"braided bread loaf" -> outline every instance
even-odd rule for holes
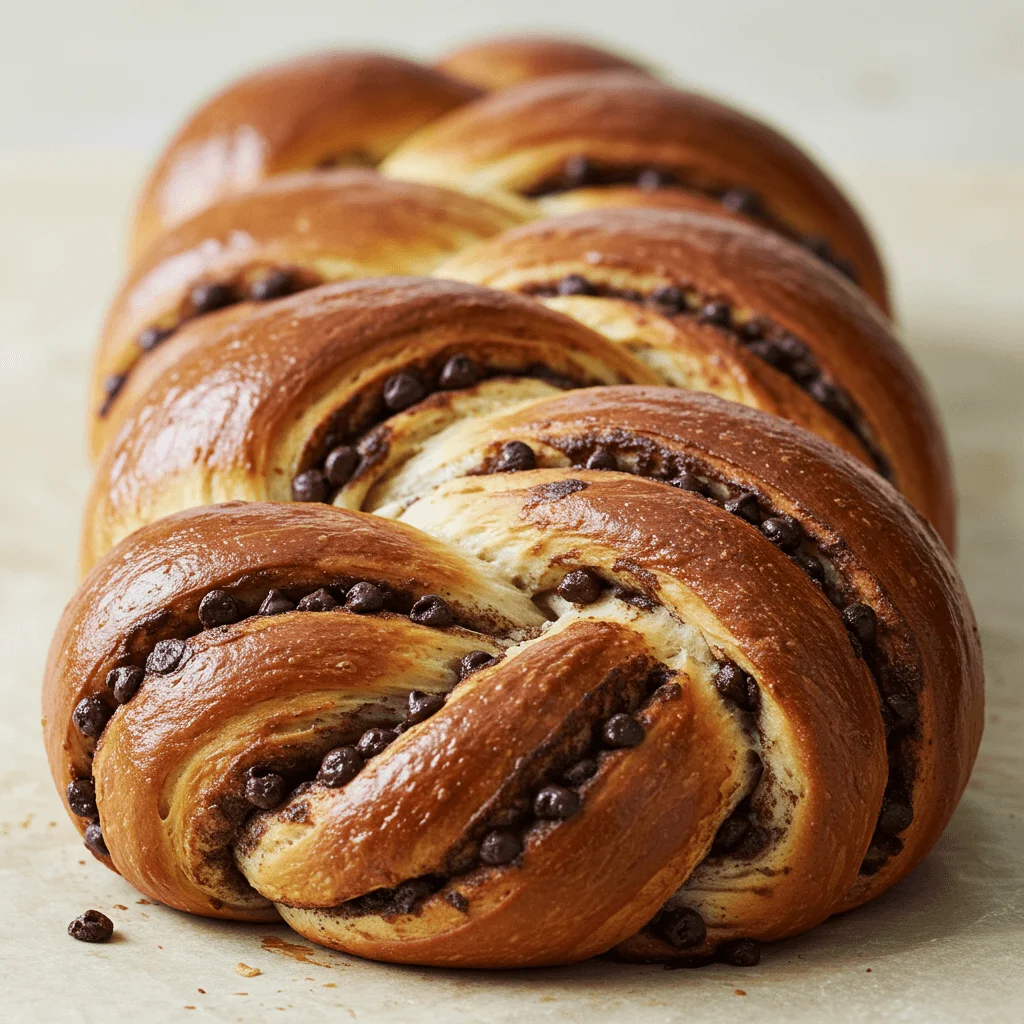
[[[584,77],[558,76],[476,100],[400,143],[465,85],[389,58],[335,56],[271,71],[221,95],[177,140],[150,182],[137,237],[155,231],[158,183],[190,162],[187,151],[249,130],[248,104],[276,96],[278,151],[243,178],[219,165],[165,234],[135,264],[111,311],[96,361],[93,441],[98,463],[83,527],[83,581],[56,630],[44,681],[44,730],[52,772],[90,851],[152,898],[197,915],[286,922],[315,941],[378,960],[491,968],[564,963],[611,951],[627,959],[757,962],[759,942],[790,936],[878,895],[912,870],[939,836],[965,787],[981,735],[982,669],[976,627],[948,552],[955,525],[948,461],[927,394],[875,303],[795,238],[808,227],[825,232],[883,303],[880,269],[858,222],[785,143],[753,168],[746,125],[689,96],[677,103],[688,126],[712,110],[718,129],[664,128],[689,147],[687,176],[642,124],[620,149],[544,120],[542,155],[523,115],[460,151],[456,140],[544,97],[579,95]],[[683,96],[591,49],[532,40],[467,50],[439,66],[489,89],[557,70],[587,68],[594,95],[626,112]],[[571,151],[598,166],[677,168],[666,190],[622,185],[530,200]],[[303,171],[343,145],[389,159],[388,174],[446,165],[451,180],[414,183],[364,170]],[[709,215],[726,160],[789,224],[742,207]],[[354,67],[420,83],[416,103],[367,96]],[[307,110],[313,73],[330,102]],[[356,103],[342,131],[339,102]]]

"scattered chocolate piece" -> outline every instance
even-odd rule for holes
[[[480,847],[480,859],[485,863],[491,865],[498,865],[505,864],[515,859],[522,851],[522,844],[518,836],[511,832],[500,830],[495,830],[485,834]]]
[[[695,474],[685,471],[669,480],[670,485],[680,489],[704,495],[704,484]]]
[[[910,826],[913,820],[913,810],[901,796],[890,794],[885,797],[877,825],[878,831],[886,835],[894,836],[903,831]]]
[[[590,455],[585,464],[585,468],[592,470],[618,470],[618,463],[614,454],[606,448],[599,447]]]
[[[274,269],[252,282],[248,290],[248,297],[254,301],[266,301],[282,297],[291,293],[295,285],[291,274],[279,268]]]
[[[705,940],[707,932],[705,923],[699,913],[688,907],[678,907],[665,910],[655,919],[655,930],[660,937],[676,948],[688,948],[698,945]]]
[[[717,956],[721,961],[734,966],[746,967],[755,966],[760,962],[760,946],[752,939],[738,939],[724,944],[717,950]]]
[[[757,495],[747,492],[727,500],[724,504],[725,510],[756,526],[760,524],[760,512]]]
[[[430,717],[442,708],[445,703],[445,696],[438,694],[432,694],[419,691],[411,691],[408,697],[408,713],[407,720],[411,723],[419,723]]]
[[[865,651],[873,651],[877,641],[877,617],[873,609],[867,605],[860,603],[848,605],[841,613],[841,617],[847,629],[859,642]]]
[[[650,300],[660,307],[662,312],[668,315],[676,315],[688,309],[685,295],[681,289],[674,285],[664,285],[651,292]]]
[[[709,301],[701,307],[699,318],[701,323],[729,328],[732,323],[732,314],[730,306],[726,303],[721,301]]]
[[[534,469],[536,465],[536,457],[532,448],[523,442],[519,441],[511,441],[504,444],[497,460],[494,465],[494,472],[514,472]]]
[[[296,604],[290,600],[278,589],[270,590],[259,609],[259,615],[265,616],[282,614],[296,610]]]
[[[807,575],[814,581],[818,583],[824,583],[826,577],[824,567],[820,560],[813,556],[798,552],[791,556],[794,563]]]
[[[568,573],[557,586],[556,591],[563,599],[578,604],[591,604],[600,597],[602,590],[602,581],[596,574],[587,569],[577,569]]]
[[[570,274],[560,280],[557,286],[557,294],[561,296],[591,296],[597,294],[597,288],[579,274]]]
[[[123,666],[112,670],[107,674],[105,682],[107,687],[112,693],[116,701],[120,704],[127,703],[137,692],[144,678],[144,673],[142,669],[135,666]]]
[[[170,329],[161,328],[155,325],[151,325],[138,334],[137,343],[141,351],[148,352],[155,348],[165,340],[172,332]]]
[[[426,392],[420,380],[412,373],[405,371],[393,375],[386,380],[383,389],[383,402],[391,412],[398,412],[411,406],[422,399]]]
[[[544,787],[536,794],[533,805],[533,810],[536,817],[543,819],[559,820],[571,817],[580,809],[580,797],[572,790],[558,785],[552,784]]]
[[[97,809],[94,782],[90,779],[77,779],[69,783],[66,789],[66,796],[70,809],[76,816],[88,818],[97,816]]]
[[[179,667],[186,653],[186,642],[177,638],[170,638],[157,643],[148,657],[146,663],[146,671],[158,674],[168,674]]]
[[[90,696],[79,701],[72,713],[72,721],[80,733],[87,738],[99,738],[111,714],[111,710],[103,699],[98,696]]]
[[[271,772],[266,774],[258,775],[250,775],[246,782],[244,791],[245,799],[256,807],[265,810],[270,810],[280,805],[284,800],[287,790],[287,780],[279,774]]]
[[[357,752],[365,759],[375,756],[385,750],[396,738],[394,730],[375,727],[367,730],[361,736],[356,745]]]
[[[574,787],[579,787],[593,776],[597,772],[598,766],[597,761],[591,758],[584,758],[568,766],[562,773],[562,780],[568,785]]]
[[[68,934],[79,941],[93,943],[107,942],[111,937],[114,929],[112,921],[105,915],[98,911],[90,909],[72,920],[68,926]]]
[[[611,748],[630,748],[638,745],[643,740],[645,733],[640,723],[630,715],[625,713],[617,713],[609,718],[604,724],[601,731],[601,736],[605,745]]]
[[[373,583],[365,581],[355,584],[347,593],[345,599],[345,609],[358,614],[377,612],[384,607],[385,595],[382,589]]]
[[[305,596],[297,603],[297,610],[304,612],[327,612],[336,608],[339,604],[326,588],[321,588]]]
[[[479,372],[474,362],[466,354],[456,354],[448,359],[442,368],[439,376],[438,383],[441,389],[448,390],[468,388],[476,384],[479,378]]]
[[[222,308],[232,303],[234,299],[231,289],[223,283],[211,282],[204,282],[193,287],[190,292],[189,299],[193,315],[202,315]]]
[[[469,903],[465,896],[459,892],[453,890],[445,893],[444,898],[452,907],[462,913],[468,913]]]
[[[733,212],[756,218],[763,213],[763,207],[759,196],[752,190],[740,187],[734,187],[725,191],[720,198],[722,206]]]
[[[343,487],[351,478],[359,461],[359,455],[354,447],[347,445],[338,445],[331,450],[326,458],[324,466],[324,474],[331,487]]]
[[[98,823],[92,822],[86,828],[84,834],[84,842],[88,849],[100,856],[109,856],[109,851],[103,838],[101,827]]]
[[[803,531],[796,519],[789,516],[773,516],[761,523],[761,531],[770,541],[784,551],[789,552],[795,549],[800,543]]]
[[[478,650],[471,652],[464,656],[460,663],[459,670],[459,674],[460,680],[477,671],[494,663],[498,659],[487,651]]]
[[[317,780],[332,788],[338,787],[350,781],[360,770],[364,763],[363,758],[354,746],[343,746],[329,751],[324,758],[317,776]]]
[[[324,502],[328,493],[327,481],[322,471],[314,468],[301,472],[292,480],[291,487],[292,500],[300,502]]]
[[[416,623],[436,628],[445,628],[451,626],[454,622],[454,617],[447,602],[437,595],[429,594],[418,599],[413,605],[409,615],[410,620]]]
[[[206,628],[213,628],[237,622],[242,616],[242,612],[232,595],[223,590],[215,589],[205,595],[199,605],[198,614],[201,624]]]

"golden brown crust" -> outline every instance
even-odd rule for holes
[[[91,447],[95,457],[119,424],[119,396],[108,401],[104,383],[128,373],[143,353],[139,340],[147,328],[157,327],[169,333],[192,314],[189,293],[196,285],[227,285],[233,302],[246,299],[254,282],[275,271],[286,271],[291,291],[323,281],[394,274],[427,274],[448,255],[522,221],[510,211],[447,189],[388,180],[369,170],[344,169],[279,175],[258,185],[248,194],[227,196],[164,234],[133,267],[112,304],[94,360],[90,401]]]
[[[643,71],[639,65],[604,49],[565,38],[541,36],[506,36],[467,45],[442,56],[434,66],[445,73],[485,90],[503,89],[528,80],[570,73],[609,70]]]
[[[296,59],[265,68],[233,83],[193,113],[164,150],[150,174],[139,199],[129,245],[133,256],[139,256],[157,235],[225,195],[248,190],[264,178],[281,172],[315,167],[326,161],[373,166],[414,130],[479,94],[475,88],[424,66],[385,54],[335,51]]]
[[[883,272],[869,235],[854,209],[820,169],[797,147],[765,125],[708,98],[667,86],[641,74],[611,71],[560,77],[531,82],[485,97],[428,125],[396,150],[383,165],[384,172],[396,177],[428,181],[480,194],[504,191],[528,195],[561,176],[566,160],[583,156],[598,166],[652,168],[675,173],[696,190],[719,194],[724,190],[742,188],[757,194],[770,222],[796,238],[824,238],[837,258],[849,262],[861,286],[884,309],[889,308]]]
[[[767,318],[811,349],[819,365],[852,398],[901,491],[931,521],[949,546],[955,543],[955,508],[950,467],[941,428],[924,383],[878,311],[853,287],[798,248],[754,227],[684,212],[624,209],[595,211],[523,225],[459,255],[438,269],[438,275],[516,291],[554,283],[572,274],[619,289],[636,289],[648,295],[659,286],[673,284],[728,303],[737,314]],[[806,395],[760,360],[759,377],[772,381],[778,394],[789,394],[774,411],[792,418]],[[600,329],[601,299],[558,298],[550,304]],[[649,341],[642,324],[637,327],[637,345]],[[692,335],[697,328],[690,317],[681,328]],[[849,442],[841,446],[857,453]]]

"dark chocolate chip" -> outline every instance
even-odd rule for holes
[[[242,612],[232,595],[223,590],[215,589],[205,595],[199,605],[198,614],[201,624],[206,628],[213,628],[234,623],[242,619]]]
[[[407,720],[412,723],[422,722],[440,710],[445,705],[445,696],[438,694],[432,694],[419,691],[411,691],[408,697],[408,711]]]
[[[723,962],[734,966],[747,967],[756,966],[760,960],[760,946],[752,939],[739,939],[723,944],[717,951],[717,957]]]
[[[757,193],[749,189],[741,187],[733,187],[724,192],[720,198],[722,206],[733,212],[756,218],[764,211],[760,198]]]
[[[655,168],[645,168],[638,173],[635,184],[638,188],[644,191],[655,191],[670,184],[669,176]]]
[[[359,739],[356,745],[357,752],[365,759],[375,756],[385,750],[396,738],[395,730],[375,727],[365,731]]]
[[[466,354],[456,354],[448,359],[441,370],[438,381],[439,387],[446,390],[467,388],[476,384],[479,378],[479,372],[474,362]]]
[[[894,836],[903,831],[910,826],[913,820],[913,810],[902,796],[887,795],[884,800],[877,826],[878,831],[886,835]]]
[[[494,465],[494,472],[514,472],[534,469],[536,465],[536,458],[533,449],[522,441],[510,441],[503,445],[499,456]]]
[[[127,374],[115,374],[105,377],[103,384],[104,400],[101,405],[100,414],[105,415],[109,410],[114,400],[122,389],[127,379]]]
[[[97,816],[97,808],[94,782],[90,779],[78,779],[69,783],[66,789],[66,798],[72,813],[79,817],[91,818]]]
[[[770,541],[784,551],[789,552],[795,549],[802,539],[802,530],[798,521],[789,516],[777,516],[766,519],[761,525],[761,531]]]
[[[98,823],[92,822],[86,828],[84,834],[84,841],[87,848],[98,855],[104,857],[109,856],[109,851],[104,840],[101,827]]]
[[[753,858],[767,846],[770,838],[766,830],[757,825],[753,825],[737,843],[731,851],[733,856],[748,859]]]
[[[429,594],[418,599],[413,605],[409,615],[410,620],[418,624],[439,628],[445,628],[451,626],[454,622],[454,617],[447,602],[437,595]]]
[[[776,368],[782,368],[786,362],[785,354],[773,340],[761,338],[752,342],[747,346],[747,351]]]
[[[532,802],[527,798],[515,798],[509,805],[494,812],[490,818],[490,823],[493,829],[509,829],[521,825],[528,819],[532,812]]]
[[[282,297],[291,293],[294,288],[294,281],[292,275],[286,271],[279,268],[275,268],[251,283],[248,290],[248,297],[255,301],[266,301]]]
[[[676,315],[688,309],[685,295],[680,288],[674,285],[665,285],[659,287],[652,292],[650,297],[652,302],[656,304],[662,312],[668,315]]]
[[[354,746],[343,746],[329,751],[324,757],[316,779],[329,787],[334,788],[343,785],[352,779],[360,770],[364,763],[363,758]]]
[[[761,703],[761,693],[754,679],[748,675],[746,679],[746,709],[751,712],[756,712],[760,709]]]
[[[80,942],[99,943],[108,941],[112,936],[114,928],[112,921],[105,915],[98,911],[90,909],[77,917],[70,922],[67,930],[69,935]]]
[[[584,758],[568,766],[562,773],[562,780],[569,786],[578,787],[582,785],[596,773],[598,768],[597,761],[591,758]]]
[[[544,787],[536,794],[533,805],[533,811],[537,818],[555,820],[566,819],[572,816],[580,809],[580,798],[573,790],[557,785],[552,784]]]
[[[614,454],[608,449],[599,447],[589,456],[585,464],[585,468],[592,470],[618,470],[618,465],[617,460]]]
[[[825,582],[825,572],[824,567],[819,559],[813,556],[798,552],[791,556],[794,563],[807,575],[816,582],[821,583]]]
[[[658,935],[672,946],[683,949],[696,946],[703,942],[707,933],[704,920],[694,909],[683,907],[666,909],[656,918],[655,929]]]
[[[680,474],[669,480],[670,485],[683,490],[689,491],[703,495],[705,492],[705,486],[701,480],[694,474],[683,470]]]
[[[725,510],[756,526],[760,524],[760,511],[757,496],[748,492],[729,499],[724,504]]]
[[[328,493],[327,481],[322,471],[314,468],[301,472],[292,480],[291,487],[292,500],[300,502],[324,502]]]
[[[629,748],[637,746],[643,739],[645,734],[642,726],[635,718],[625,713],[619,713],[610,717],[604,724],[601,731],[601,739],[608,748]]]
[[[858,641],[864,650],[869,651],[873,650],[877,641],[877,616],[871,607],[861,603],[853,603],[842,610],[841,617],[847,629]]]
[[[807,388],[807,392],[828,411],[841,420],[846,420],[850,418],[852,410],[849,400],[843,390],[820,376],[810,382]]]
[[[515,859],[522,851],[522,844],[519,838],[514,833],[502,830],[495,830],[486,834],[481,843],[479,857],[485,864],[498,865],[505,864]]]
[[[577,274],[570,274],[560,280],[557,285],[557,294],[561,296],[591,296],[597,294],[598,289],[583,277]]]
[[[891,715],[897,727],[907,727],[917,719],[919,712],[916,697],[912,692],[897,692],[886,696],[885,701]]]
[[[124,666],[112,670],[107,674],[105,682],[107,687],[112,693],[116,701],[120,704],[128,702],[136,693],[144,678],[144,673],[142,669],[135,666]]]
[[[453,890],[445,893],[444,898],[453,908],[462,913],[468,913],[469,903],[465,896],[459,892]]]
[[[412,879],[398,885],[393,891],[391,902],[391,912],[398,914],[411,914],[428,897],[432,894],[433,888],[426,879]]]
[[[336,608],[339,604],[326,588],[321,588],[305,596],[297,603],[297,610],[303,612],[327,612]]]
[[[282,614],[296,610],[296,604],[289,599],[278,589],[270,590],[259,609],[259,614],[264,616]]]
[[[382,609],[385,601],[385,595],[383,590],[375,584],[364,581],[356,584],[346,593],[345,608],[350,611],[357,613],[372,613]]]
[[[404,371],[393,375],[386,380],[383,389],[383,401],[387,408],[394,413],[405,409],[420,401],[426,393],[422,383],[414,374]]]
[[[751,827],[749,819],[744,814],[736,813],[725,820],[716,833],[712,848],[715,853],[726,853],[732,851],[748,833]]]
[[[566,160],[562,172],[562,185],[567,189],[578,188],[586,184],[593,170],[590,160],[585,155],[573,155]]]
[[[767,330],[767,325],[761,319],[754,317],[736,326],[736,330],[742,340],[750,342],[763,338]]]
[[[146,660],[146,671],[156,674],[167,674],[178,668],[184,659],[186,652],[186,642],[176,637],[158,642]]]
[[[244,794],[247,801],[259,809],[270,810],[278,806],[284,801],[287,790],[287,780],[282,776],[273,772],[260,775],[251,775],[246,782]]]
[[[759,703],[760,695],[756,685],[751,677],[733,662],[727,661],[720,666],[715,675],[715,685],[721,695],[734,703],[743,710],[755,710]],[[751,705],[752,690],[755,706]]]
[[[212,282],[204,282],[193,287],[190,292],[189,299],[193,315],[202,315],[222,308],[232,303],[234,298],[231,288],[222,283]]]
[[[324,468],[324,475],[332,487],[342,487],[349,481],[353,474],[359,461],[359,455],[354,447],[347,445],[340,445],[333,448],[326,457]]]
[[[471,674],[496,662],[497,658],[488,652],[480,650],[469,652],[462,659],[459,666],[459,675],[460,679],[464,679]]]
[[[596,574],[587,569],[577,569],[568,573],[557,586],[556,591],[563,599],[578,604],[591,604],[600,597],[602,590],[602,581]]]
[[[75,726],[83,736],[94,739],[100,737],[112,711],[100,696],[92,696],[81,699],[73,710],[72,719]]]
[[[701,323],[729,328],[732,323],[732,312],[730,307],[727,303],[720,301],[710,301],[701,306],[699,317]]]
[[[170,329],[161,328],[155,325],[151,325],[143,330],[139,335],[137,339],[137,343],[140,349],[145,352],[150,351],[160,345],[172,332]]]

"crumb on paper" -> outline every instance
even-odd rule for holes
[[[333,982],[323,983],[323,987],[328,988],[337,988],[337,984]]]
[[[120,904],[114,904],[112,908],[124,911],[128,910],[127,906]]]
[[[247,992],[235,992],[234,995],[239,996],[247,996],[250,994]]]
[[[206,994],[206,990],[202,988],[197,988],[197,992],[200,994]]]
[[[738,989],[734,989],[734,995],[739,996],[746,996],[746,992],[744,990],[736,988]]]
[[[141,898],[135,902],[139,905],[155,905],[145,898]]]
[[[242,962],[238,962],[235,969],[238,974],[244,977],[251,978],[259,976],[262,973],[260,968],[250,966]]]
[[[25,819],[19,822],[19,827],[23,829],[28,829],[34,817],[34,813],[30,812]]]
[[[872,969],[870,967],[866,969],[866,973],[871,973],[872,971]]]

